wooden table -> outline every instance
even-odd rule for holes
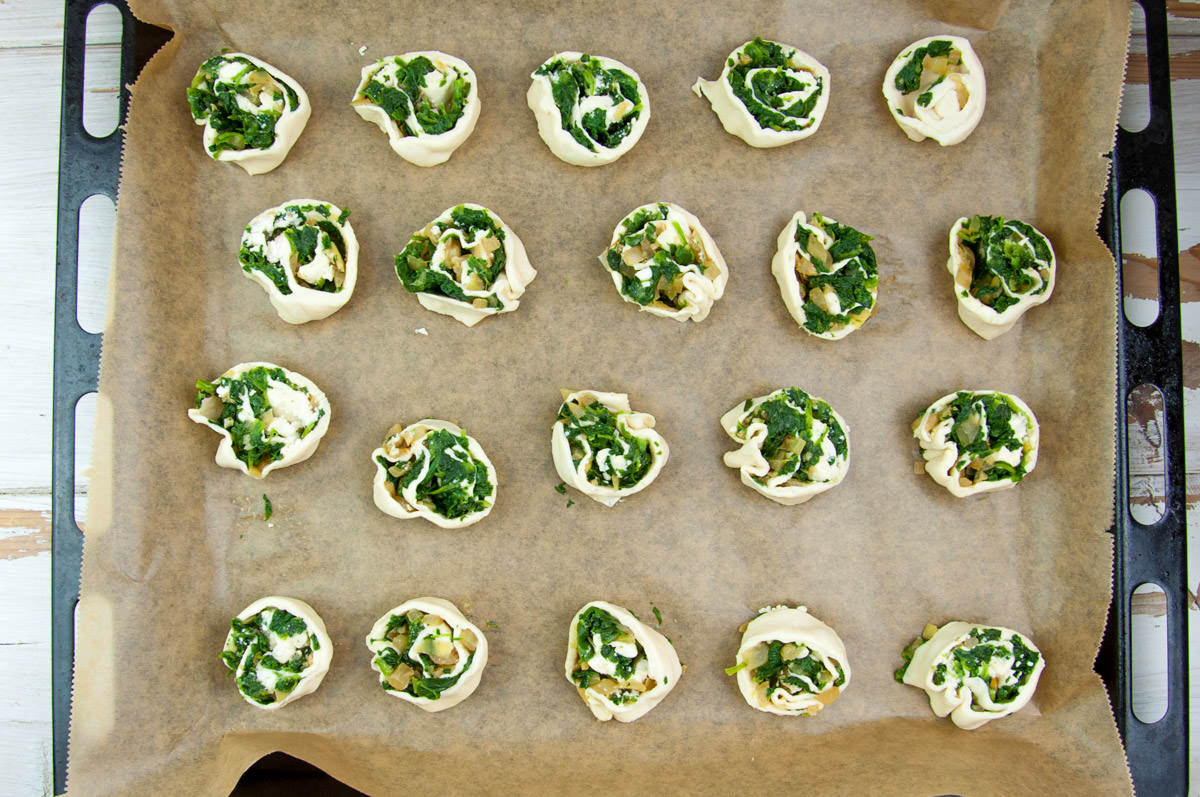
[[[16,211],[16,221],[5,228],[9,251],[7,309],[0,317],[0,429],[4,430],[0,450],[0,795],[51,794],[50,559],[51,387],[59,105],[61,91],[63,6],[56,0],[8,0],[0,3],[0,194]],[[1178,203],[1188,467],[1189,583],[1200,577],[1200,520],[1200,0],[1170,0],[1170,40]],[[115,126],[120,24],[117,12],[101,6],[89,21],[84,123],[92,134],[103,135]],[[80,320],[85,329],[98,332],[103,326],[113,207],[104,197],[95,197],[86,205],[81,222]],[[1153,220],[1126,206],[1124,224],[1126,308],[1133,319],[1155,317],[1157,285]],[[1139,641],[1163,628],[1164,599],[1148,594],[1135,601],[1135,709],[1144,719],[1165,706],[1162,649]],[[1152,513],[1162,490],[1162,464],[1150,408],[1131,429],[1131,489],[1138,511]],[[1135,22],[1121,123],[1137,130],[1147,119],[1145,44],[1140,26]],[[78,410],[77,516],[85,517],[93,406],[86,398]],[[1200,622],[1190,629],[1191,675],[1200,685]],[[1200,688],[1193,687],[1190,701],[1194,729],[1200,728]],[[1200,745],[1193,744],[1192,772],[1200,772]]]

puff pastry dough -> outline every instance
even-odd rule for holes
[[[850,682],[851,673],[844,644],[833,629],[810,615],[804,606],[793,608],[783,605],[763,609],[745,627],[735,666],[726,672],[735,672],[740,692],[750,706],[761,711],[786,716],[812,716],[837,700]]]
[[[308,603],[292,598],[269,596],[252,603],[234,618],[221,655],[222,662],[233,674],[236,687],[247,703],[260,709],[275,710],[317,689],[329,668],[334,648],[322,620]]]

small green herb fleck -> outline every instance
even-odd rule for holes
[[[272,504],[268,496],[264,493],[262,496],[264,507],[264,522],[269,521],[273,513],[273,509]]]

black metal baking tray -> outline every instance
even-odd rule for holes
[[[1184,437],[1179,283],[1172,128],[1165,0],[1137,0],[1145,8],[1151,113],[1148,126],[1138,133],[1118,129],[1110,184],[1098,230],[1120,262],[1120,199],[1129,189],[1142,188],[1154,198],[1156,208],[1160,310],[1157,320],[1147,327],[1137,327],[1120,315],[1117,326],[1116,462],[1114,596],[1096,668],[1106,685],[1139,795],[1184,795],[1189,787],[1187,660],[1187,607]],[[82,125],[86,19],[93,7],[108,2],[122,14],[120,118],[123,125],[128,109],[128,88],[148,60],[172,34],[135,19],[123,0],[66,0],[64,33],[54,337],[52,496],[52,635],[54,792],[65,792],[74,646],[74,610],[78,600],[83,538],[74,518],[75,408],[79,398],[97,389],[101,335],[85,332],[77,322],[78,224],[80,207],[87,197],[100,193],[116,200],[123,140],[122,125],[105,138],[90,136]],[[1127,395],[1139,385],[1152,385],[1163,394],[1165,413],[1164,451],[1168,476],[1165,515],[1151,526],[1134,520],[1128,504]],[[1161,721],[1146,724],[1132,710],[1131,601],[1133,590],[1145,582],[1160,585],[1167,595],[1168,707]],[[271,754],[245,774],[236,793],[263,795],[287,793],[357,794],[309,765],[281,754]],[[1116,300],[1122,296],[1120,265]]]

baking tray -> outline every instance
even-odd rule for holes
[[[1118,127],[1109,185],[1098,229],[1120,263],[1120,197],[1138,187],[1152,195],[1156,207],[1160,313],[1152,325],[1139,328],[1117,314],[1116,485],[1114,500],[1114,591],[1106,631],[1095,667],[1106,684],[1137,791],[1142,794],[1185,794],[1188,790],[1187,606],[1184,435],[1178,258],[1166,11],[1165,0],[1137,0],[1145,10],[1151,115],[1146,128],[1134,134]],[[52,467],[52,665],[54,793],[65,791],[74,647],[74,612],[78,599],[83,537],[75,518],[75,407],[81,397],[97,390],[101,335],[84,331],[77,321],[79,210],[86,198],[100,193],[116,201],[130,83],[172,33],[136,20],[123,0],[65,0],[55,296]],[[1155,386],[1163,396],[1165,425],[1164,444],[1167,479],[1165,512],[1160,520],[1147,526],[1131,517],[1128,499],[1127,396],[1140,385]],[[1167,711],[1159,721],[1147,724],[1134,716],[1132,708],[1131,601],[1133,590],[1144,583],[1158,584],[1167,596]],[[91,9],[102,4],[115,5],[122,17],[120,117],[122,124],[108,136],[96,138],[85,131],[82,121],[86,21]],[[357,794],[309,765],[275,753],[256,764],[240,782],[237,793],[293,793],[298,786],[309,792]],[[1121,273],[1118,265],[1116,302],[1122,301]]]

